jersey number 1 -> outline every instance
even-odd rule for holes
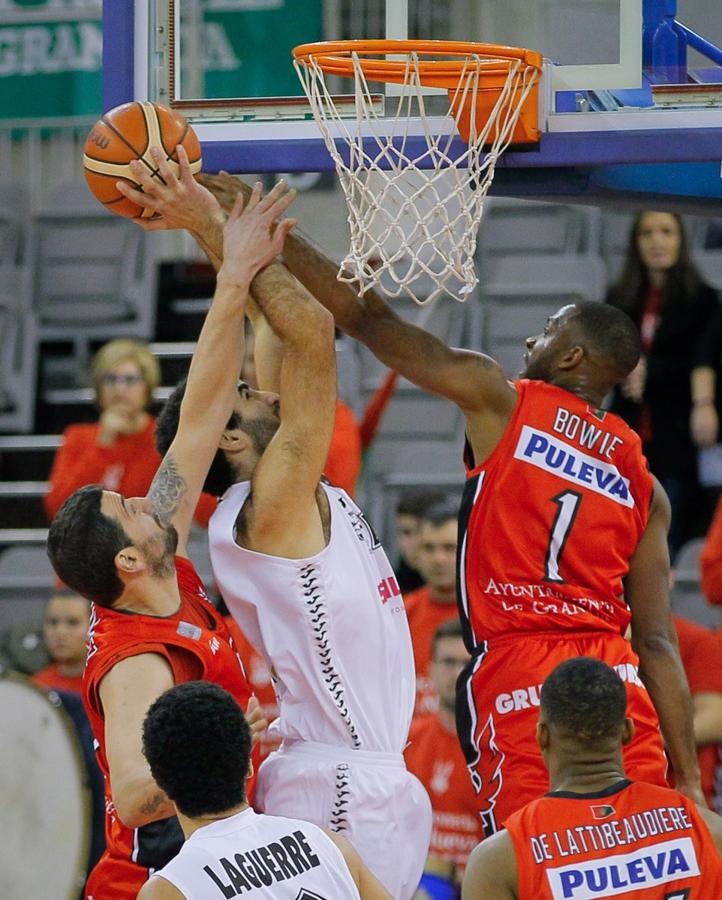
[[[583,495],[573,491],[565,491],[550,499],[553,503],[557,505],[557,509],[552,526],[545,561],[545,580],[560,583],[565,582],[559,572],[560,558],[576,516]]]

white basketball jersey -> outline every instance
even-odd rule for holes
[[[193,833],[175,858],[156,874],[170,882],[189,900],[206,900],[210,898],[233,898],[240,895],[259,899],[295,900],[359,900],[360,895],[340,850],[322,830],[312,824],[298,820],[257,814],[250,808],[235,815],[204,826]]]
[[[242,549],[234,541],[236,519],[250,491],[249,481],[231,486],[208,524],[213,571],[228,608],[252,644],[263,653],[275,677],[281,715],[275,727],[283,738],[312,741],[360,750],[401,753],[406,744],[415,698],[414,660],[405,609],[391,565],[361,511],[344,491],[323,483],[331,511],[330,542],[319,554],[307,559],[285,559]]]

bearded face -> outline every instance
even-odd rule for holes
[[[152,538],[144,542],[140,548],[148,561],[151,577],[158,579],[165,579],[173,576],[175,572],[175,559],[178,543],[178,534],[176,528],[170,524],[165,526],[160,543],[157,538]]]

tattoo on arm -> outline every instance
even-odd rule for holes
[[[179,470],[172,454],[167,454],[163,460],[159,469],[154,478],[148,495],[157,516],[164,522],[170,521],[179,508],[181,502],[185,495],[187,487],[186,482]]]
[[[143,815],[152,815],[165,805],[170,802],[166,794],[162,792],[158,792],[141,806],[140,810]]]

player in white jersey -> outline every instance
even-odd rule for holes
[[[162,694],[150,708],[143,724],[143,750],[155,780],[173,803],[187,840],[176,857],[147,882],[138,895],[139,900],[204,900],[245,896],[262,900],[391,900],[391,896],[363,864],[358,854],[347,840],[304,821],[257,814],[246,803],[245,781],[250,772],[251,734],[242,712],[231,695],[214,683],[195,681],[178,685]]]
[[[237,404],[203,488],[223,498],[209,528],[215,576],[228,607],[251,642],[264,655],[275,680],[281,713],[276,726],[283,746],[260,767],[255,804],[264,812],[303,819],[349,836],[363,858],[397,900],[411,898],[421,876],[431,830],[431,807],[423,786],[406,771],[403,754],[414,705],[415,681],[412,647],[402,600],[391,566],[361,512],[344,492],[320,482],[335,421],[336,391],[334,331],[332,318],[281,264],[273,264],[253,282],[256,369],[263,392],[240,385]],[[216,200],[189,177],[181,184],[168,172],[164,185],[144,179],[144,195],[129,188],[124,192],[162,216],[153,227],[186,227],[198,236],[204,234],[203,218],[224,217]],[[157,422],[157,444],[162,449],[174,438],[183,384],[172,395]],[[220,244],[210,253],[216,262],[223,256]]]

